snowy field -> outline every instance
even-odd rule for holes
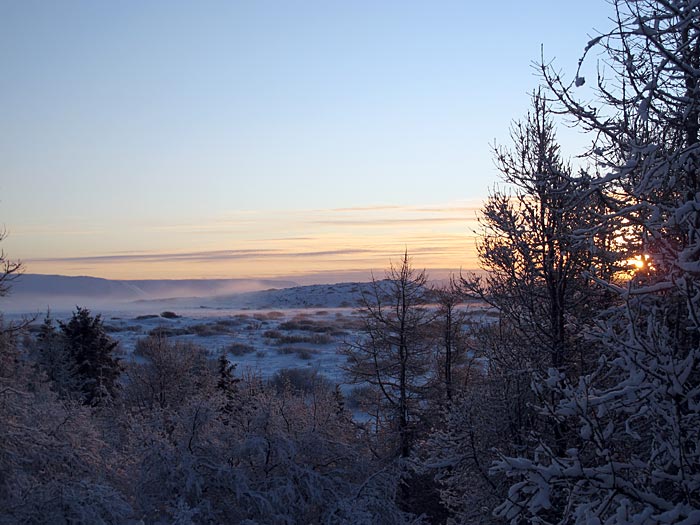
[[[265,290],[210,297],[191,297],[124,302],[109,306],[93,304],[89,301],[77,304],[90,308],[93,314],[100,313],[108,334],[120,343],[119,351],[123,360],[133,359],[137,341],[150,335],[163,335],[173,340],[189,342],[201,347],[214,359],[224,352],[232,363],[236,363],[238,373],[253,373],[267,379],[281,369],[298,368],[314,369],[335,383],[345,386],[343,346],[361,337],[362,317],[357,308],[361,294],[368,287],[369,283],[340,283],[331,285],[316,285]],[[484,305],[472,304],[464,306],[470,312],[469,323],[481,323],[491,315]],[[38,327],[47,311],[37,305],[32,312],[16,312],[5,316],[9,321],[29,316],[35,317],[34,327]],[[67,320],[74,308],[65,306],[55,308],[49,303],[52,318],[59,320]]]
[[[150,335],[162,334],[174,340],[190,342],[202,347],[213,357],[225,352],[230,361],[237,364],[238,372],[252,372],[263,377],[268,377],[280,369],[305,367],[315,369],[335,382],[342,383],[342,357],[340,350],[344,343],[358,336],[357,332],[362,323],[354,308],[335,308],[319,310],[312,308],[293,308],[282,310],[243,310],[233,309],[165,310],[159,314],[144,314],[126,317],[117,313],[108,313],[105,317],[105,325],[111,336],[120,342],[121,350],[127,358],[131,355],[138,339]]]

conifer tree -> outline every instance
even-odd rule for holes
[[[92,316],[89,309],[78,307],[68,322],[59,322],[60,327],[73,370],[73,375],[77,381],[85,403],[91,406],[101,405],[108,402],[114,395],[117,388],[117,380],[121,372],[121,368],[114,352],[118,344],[107,335],[100,315]]]
[[[37,366],[51,383],[54,390],[62,397],[70,397],[80,392],[75,375],[75,365],[70,356],[62,334],[57,330],[50,313],[47,312],[34,342],[32,352]]]
[[[223,352],[219,355],[218,362],[218,378],[216,386],[217,391],[223,396],[223,400],[221,408],[222,416],[222,421],[228,426],[231,417],[235,412],[237,408],[237,404],[236,400],[238,392],[238,383],[240,383],[240,379],[235,377],[236,365],[229,362],[225,352]]]

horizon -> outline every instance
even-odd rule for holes
[[[322,285],[328,285],[359,282],[369,282],[373,280],[383,280],[385,272],[390,268],[388,266],[379,273],[373,270],[352,270],[340,272],[326,271],[293,275],[282,275],[270,277],[233,277],[161,278],[113,278],[96,275],[81,274],[71,275],[56,273],[43,273],[23,271],[11,281],[10,290],[6,297],[11,299],[13,284],[21,284],[22,277],[29,276],[66,278],[77,279],[93,279],[117,282],[188,282],[210,281],[275,282],[291,284],[295,286]],[[425,271],[429,283],[444,282],[455,276],[462,274],[479,273],[484,271],[480,269],[422,268],[415,267],[416,271]]]

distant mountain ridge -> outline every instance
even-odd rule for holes
[[[11,295],[0,298],[0,312],[11,313],[41,312],[47,310],[69,312],[78,305],[100,310],[113,310],[132,309],[152,312],[183,309],[259,309],[350,308],[359,306],[363,295],[374,296],[376,285],[385,302],[391,294],[389,282],[385,280],[370,282],[344,282],[328,284],[299,285],[292,281],[277,279],[216,279],[152,280],[113,280],[91,277],[74,277],[55,275],[26,274],[12,283]],[[431,302],[431,291],[426,289],[427,297]]]

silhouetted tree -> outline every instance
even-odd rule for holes
[[[8,259],[4,251],[5,250],[0,250],[0,297],[6,296],[10,289],[10,283],[19,276],[20,276],[23,270],[23,266],[21,262]],[[0,229],[0,243],[6,238],[7,234],[4,229]]]
[[[596,211],[596,193],[589,192],[590,178],[584,174],[574,175],[569,165],[561,157],[549,108],[541,92],[532,96],[532,109],[524,122],[515,122],[511,129],[512,146],[493,148],[504,187],[493,192],[485,203],[480,221],[482,231],[477,246],[480,264],[485,272],[461,277],[460,286],[464,294],[493,306],[499,317],[493,322],[487,321],[472,334],[473,369],[446,418],[446,427],[435,433],[429,445],[429,463],[448,465],[437,470],[443,489],[443,502],[466,522],[475,522],[474,502],[494,504],[494,492],[505,498],[507,489],[503,475],[497,478],[488,475],[489,466],[498,456],[493,449],[509,454],[533,450],[538,444],[529,437],[534,434],[559,450],[565,450],[572,437],[564,421],[540,417],[533,408],[537,398],[529,387],[533,377],[544,376],[550,368],[574,377],[595,358],[595,353],[581,341],[580,331],[593,317],[600,300],[595,283],[588,273],[592,266],[609,263],[592,249],[589,237],[580,231],[590,227]],[[472,486],[465,486],[465,479],[476,478]]]
[[[415,271],[406,251],[399,266],[391,265],[384,280],[373,279],[369,291],[362,294],[360,311],[364,322],[362,338],[347,346],[348,370],[355,381],[368,383],[379,390],[388,409],[386,413],[394,425],[399,438],[398,455],[405,458],[409,455],[412,443],[412,430],[418,418],[418,403],[424,396],[429,379],[427,373],[429,366],[430,349],[425,337],[425,331],[433,315],[425,308],[427,276],[424,271]]]
[[[595,287],[589,273],[599,266],[598,274],[609,276],[609,269],[616,266],[594,250],[595,242],[585,232],[595,223],[595,212],[599,209],[596,194],[590,191],[590,177],[585,174],[573,175],[570,167],[561,157],[549,108],[543,95],[537,91],[532,98],[532,110],[525,121],[514,123],[511,133],[513,148],[495,148],[496,163],[507,188],[490,195],[483,209],[482,231],[477,247],[480,263],[486,273],[463,278],[461,284],[467,294],[485,301],[497,308],[502,320],[518,334],[530,354],[532,367],[543,371],[550,367],[563,370],[572,366],[581,355],[575,350],[580,327],[596,313]]]

